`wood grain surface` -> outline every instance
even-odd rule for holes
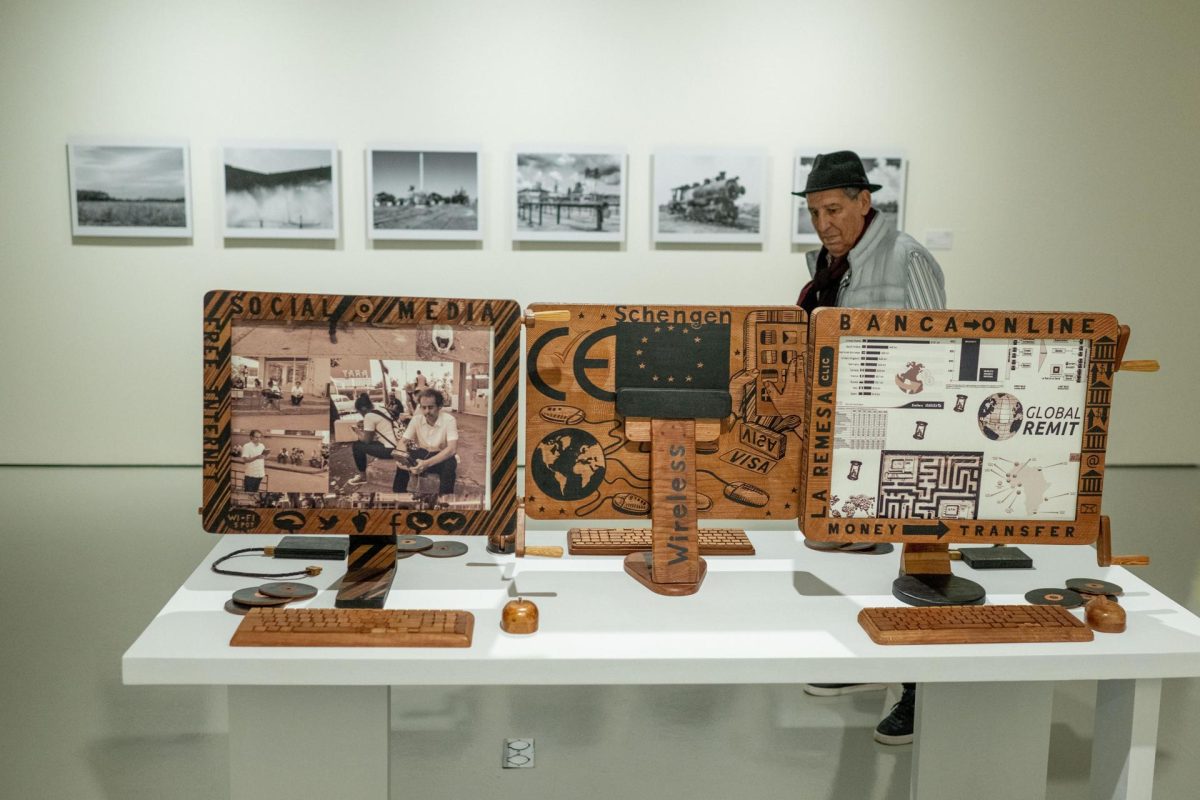
[[[671,336],[678,347],[706,347],[706,336],[728,337],[721,369],[726,372],[733,413],[719,420],[701,420],[696,438],[697,510],[700,518],[790,519],[797,515],[801,419],[804,415],[803,366],[806,318],[796,307],[707,307],[536,303],[529,311],[569,311],[567,322],[534,320],[526,335],[526,511],[533,518],[561,521],[650,516],[650,444],[647,417],[625,418],[616,411],[618,339],[636,333],[633,350],[621,354],[627,369],[648,371],[651,386],[686,387],[699,382],[713,364],[699,357],[680,366],[678,360],[656,371],[655,345]]]
[[[1118,321],[1109,314],[1059,312],[880,310],[825,308],[814,313],[810,322],[807,359],[812,371],[807,384],[806,448],[803,455],[802,478],[803,509],[798,523],[805,536],[816,541],[1007,544],[1091,544],[1099,533],[1102,492],[1114,375],[1118,367]],[[889,518],[845,512],[831,492],[836,423],[838,419],[839,340],[843,337],[934,339],[997,339],[1017,341],[1083,340],[1088,343],[1089,356],[1081,374],[1085,399],[1080,423],[1082,434],[1080,449],[1070,457],[1078,462],[1078,481],[1068,488],[1075,495],[1073,516],[1026,519],[1019,509],[1005,519],[945,518]],[[1007,457],[1021,465],[1020,436],[1015,436]],[[963,450],[982,450],[982,436],[979,443],[963,442]],[[912,438],[920,439],[924,432],[919,425]],[[864,487],[869,498],[873,487]]]
[[[516,524],[516,447],[520,335],[523,319],[518,304],[510,300],[422,298],[352,295],[328,295],[216,290],[205,295],[203,343],[203,527],[210,532],[346,534],[426,534],[484,535],[492,531],[513,532]],[[486,510],[449,508],[413,510],[346,495],[320,508],[275,508],[233,502],[241,465],[231,456],[234,411],[233,332],[235,325],[274,325],[295,341],[285,355],[304,357],[306,348],[317,348],[325,358],[336,357],[355,339],[387,343],[442,324],[458,330],[491,331],[490,430],[490,470],[480,472],[481,482],[489,483],[490,505]],[[416,348],[415,360],[437,360]],[[387,354],[373,350],[358,354],[386,358]]]

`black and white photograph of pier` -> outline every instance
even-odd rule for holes
[[[68,142],[68,151],[73,235],[80,236],[170,237],[191,237],[189,150],[186,140],[138,140],[74,139]]]
[[[293,238],[330,239],[338,237],[337,146],[273,144],[244,146],[226,145],[223,151],[225,237],[230,238]]]
[[[764,239],[762,220],[767,171],[766,151],[746,149],[664,149],[655,152],[653,158],[654,203],[652,229],[654,241],[670,243],[762,243]]]
[[[907,162],[903,156],[864,156],[860,154],[869,183],[880,185],[881,189],[871,194],[872,207],[882,214],[884,223],[898,230],[903,230],[905,186]],[[802,197],[794,196],[792,239],[793,244],[819,244],[820,240],[812,225],[806,200]],[[802,191],[815,159],[816,153],[800,153],[795,158],[793,191]]]
[[[395,149],[373,148],[367,151],[368,237],[372,239],[439,239],[478,240],[482,236],[479,205],[479,151],[457,151],[430,149]]]
[[[515,201],[514,240],[578,241],[621,241],[624,237],[625,153],[617,151],[568,152],[530,149],[517,152],[515,160]]]

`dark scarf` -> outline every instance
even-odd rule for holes
[[[823,246],[817,258],[817,267],[813,279],[803,287],[796,303],[810,315],[817,307],[836,306],[840,285],[849,268],[848,253],[841,257],[833,258]],[[863,228],[851,249],[858,244],[876,216],[876,210],[872,207],[865,218]]]

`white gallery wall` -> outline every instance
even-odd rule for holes
[[[518,0],[514,2],[301,1],[174,3],[0,0],[0,292],[2,464],[199,464],[201,432],[201,301],[207,289],[493,297],[538,300],[713,304],[792,303],[805,279],[803,252],[789,243],[791,163],[796,148],[904,151],[909,160],[906,229],[921,241],[929,230],[953,233],[953,249],[938,252],[952,308],[1107,311],[1134,329],[1127,358],[1158,358],[1160,374],[1118,376],[1109,459],[1118,463],[1195,463],[1200,452],[1195,393],[1200,359],[1193,340],[1200,289],[1200,207],[1200,4],[1192,2],[913,0],[909,2],[713,2]],[[65,141],[83,135],[187,138],[191,143],[194,238],[187,241],[71,238]],[[340,147],[341,237],[334,243],[224,241],[221,236],[219,141],[257,139],[335,140]],[[623,246],[511,243],[511,148],[538,143],[623,146],[629,152],[627,237]],[[665,146],[762,147],[769,153],[765,246],[654,246],[650,242],[651,151]],[[379,141],[480,147],[483,243],[367,243],[363,148]]]

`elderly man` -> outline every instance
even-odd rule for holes
[[[930,253],[909,235],[887,227],[882,217],[871,205],[871,194],[882,186],[869,183],[861,159],[850,150],[817,155],[803,191],[792,193],[806,198],[809,214],[823,247],[806,255],[812,280],[803,288],[796,303],[810,313],[820,306],[941,309],[946,307],[942,270]],[[875,730],[874,739],[882,744],[906,744],[912,741],[915,706],[915,684],[904,684],[902,698]],[[804,688],[807,693],[824,697],[882,688],[884,684],[807,684]],[[870,550],[873,545],[808,543],[815,550]]]
[[[822,249],[807,254],[808,266],[812,280],[803,289],[797,303],[810,313],[819,306],[875,308],[945,308],[945,298],[942,271],[930,253],[912,237],[888,227],[880,214],[871,207],[871,192],[882,188],[868,181],[862,162],[854,152],[841,151],[817,156],[803,191],[792,193],[806,198],[813,225],[823,245]]]

